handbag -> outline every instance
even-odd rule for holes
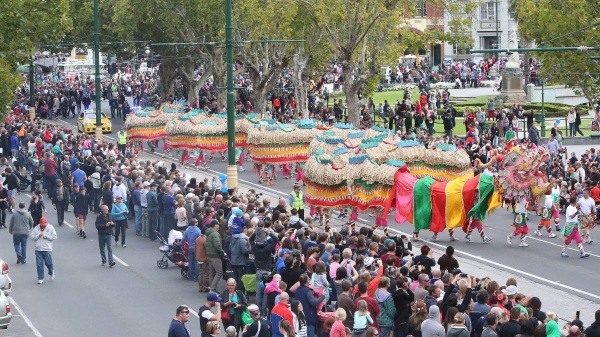
[[[234,275],[231,265],[228,259],[223,259],[223,280],[227,281],[230,278],[235,278]]]
[[[254,321],[251,316],[248,310],[246,309],[245,308],[241,315],[241,318],[243,325],[248,325],[253,323]]]
[[[221,311],[221,320],[224,321],[232,321],[232,318],[230,313],[230,309],[229,308],[225,308],[227,309]]]

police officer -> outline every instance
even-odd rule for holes
[[[119,153],[124,154],[125,154],[126,150],[127,139],[127,135],[123,128],[117,133],[117,144],[119,152]]]
[[[304,220],[304,206],[305,200],[299,184],[295,184],[292,193],[290,193],[289,200],[290,208],[298,210],[298,215],[300,219]]]

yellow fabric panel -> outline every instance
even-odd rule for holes
[[[464,207],[462,189],[466,182],[470,177],[466,176],[463,176],[449,182],[446,188],[446,229],[453,229],[462,226],[466,219],[466,212]]]
[[[502,198],[501,193],[497,190],[495,190],[493,194],[489,200],[488,201],[488,214],[491,214],[496,208],[501,207],[502,203]]]

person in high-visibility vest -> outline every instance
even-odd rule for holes
[[[305,201],[304,196],[299,184],[294,184],[294,189],[291,194],[290,192],[289,200],[290,208],[298,210],[298,215],[300,219],[304,220],[304,207]]]
[[[127,139],[127,135],[125,131],[122,128],[117,134],[117,143],[118,149],[121,154],[125,154],[126,150]]]

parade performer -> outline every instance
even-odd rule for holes
[[[596,214],[595,204],[594,200],[590,197],[590,193],[588,189],[583,190],[583,197],[578,201],[582,215],[580,216],[581,230],[580,235],[582,235],[584,239],[585,243],[590,244],[593,242],[591,238],[590,230],[595,227],[596,223],[596,219],[595,218]]]
[[[245,169],[243,167],[244,160],[244,156],[243,149],[239,148],[236,148],[235,153],[235,159],[240,171],[245,171]]]
[[[507,235],[507,243],[512,245],[512,239],[519,236],[521,241],[519,245],[521,247],[528,247],[528,244],[526,242],[526,238],[529,230],[526,219],[527,217],[526,211],[527,201],[524,196],[520,196],[518,200],[516,201],[514,218],[513,225],[515,229],[512,234]]]
[[[196,169],[199,170],[199,165],[202,163],[205,170],[211,168],[207,165],[207,161],[205,157],[203,152],[201,151],[196,150],[195,152],[194,150],[194,155],[196,155],[195,166]]]
[[[292,168],[290,163],[286,163],[282,165],[281,166],[282,174],[285,180],[286,179],[290,179],[291,177]]]
[[[557,236],[552,231],[551,222],[551,218],[553,217],[552,210],[553,206],[554,208],[553,202],[553,198],[551,194],[545,195],[545,200],[541,212],[540,224],[538,226],[536,232],[535,230],[535,235],[539,236],[543,236],[540,230],[545,226],[548,233],[549,238],[553,238]]]
[[[464,232],[467,233],[465,237],[468,242],[473,242],[471,235],[474,229],[477,229],[483,241],[483,243],[487,243],[491,242],[491,238],[487,237],[484,232],[483,223],[479,217],[475,216],[471,216],[467,221],[466,225],[462,227]],[[477,204],[479,197],[479,191],[474,192],[474,204]]]
[[[211,151],[211,153],[209,157],[209,161],[212,162],[213,157],[215,153],[219,153],[221,155],[223,163],[226,159],[225,154],[226,150],[222,150],[224,151]]]
[[[567,252],[567,247],[574,239],[580,252],[580,258],[586,258],[590,256],[590,254],[584,251],[582,239],[580,235],[581,225],[579,221],[580,212],[577,205],[577,196],[571,196],[569,200],[570,205],[566,208],[566,222],[563,228],[561,233],[565,239],[564,244],[562,250],[561,257],[568,257]]]
[[[171,147],[168,142],[166,138],[163,138],[163,154],[167,154],[170,155],[171,153]]]
[[[179,150],[178,153],[179,161],[181,166],[185,167],[189,164],[190,158],[190,156],[188,150]]]

